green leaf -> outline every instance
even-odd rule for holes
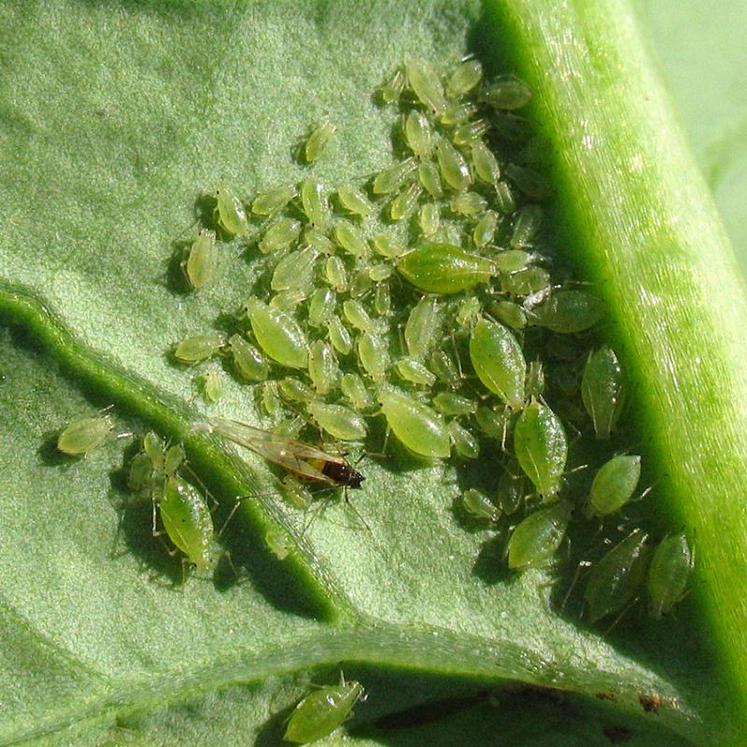
[[[736,498],[723,492],[726,476],[743,474],[739,413],[727,414],[728,396],[740,395],[742,348],[725,340],[742,318],[740,289],[723,301],[733,284],[714,212],[670,120],[624,11],[596,1],[583,13],[541,2],[376,3],[324,2],[294,4],[19,2],[0,5],[0,125],[1,157],[0,311],[6,324],[0,336],[0,474],[2,478],[0,604],[0,744],[38,740],[99,745],[106,738],[148,744],[278,744],[289,710],[313,682],[332,682],[341,666],[371,693],[348,728],[354,744],[484,744],[499,733],[519,745],[598,743],[610,729],[627,729],[642,745],[733,740],[724,724],[744,696],[736,676],[744,661],[744,643],[732,636],[746,615],[730,592],[743,587],[743,568],[727,566],[744,545],[738,520],[716,523]],[[366,461],[366,490],[351,498],[372,531],[363,531],[346,505],[333,505],[301,538],[304,519],[263,491],[271,484],[266,465],[250,456],[247,465],[189,427],[197,414],[191,372],[173,365],[167,352],[181,338],[211,329],[216,309],[238,309],[250,291],[255,270],[226,250],[218,283],[194,295],[179,292],[178,243],[190,236],[201,194],[225,183],[246,191],[296,180],[306,171],[292,158],[291,146],[326,116],[340,129],[314,173],[331,184],[388,164],[391,121],[371,102],[371,93],[402,58],[420,56],[445,65],[472,48],[494,66],[503,56],[538,89],[535,118],[559,151],[554,174],[562,208],[572,221],[566,239],[610,303],[619,341],[641,387],[636,401],[658,477],[666,478],[662,526],[681,520],[696,528],[701,563],[695,592],[665,625],[631,617],[607,636],[550,606],[552,576],[540,571],[508,576],[495,546],[460,526],[451,509],[459,493],[453,465],[411,470]],[[114,403],[118,433],[155,429],[185,444],[191,466],[226,509],[236,496],[260,490],[257,500],[245,502],[222,538],[241,579],[224,563],[215,579],[182,579],[179,565],[150,534],[150,508],[128,500],[123,469],[132,450],[127,439],[113,440],[81,460],[64,459],[54,451],[55,435],[68,421]],[[673,297],[661,306],[687,331],[679,337],[651,304],[635,322],[626,299],[633,283]],[[280,524],[300,537],[298,552],[280,564],[263,547],[264,529]],[[214,413],[252,416],[246,388],[232,381]],[[609,164],[638,148],[652,167],[639,184]],[[580,152],[577,127],[583,120],[603,145]],[[574,41],[566,68],[551,56],[559,38]],[[643,711],[640,698],[662,698],[657,716]],[[646,105],[631,95],[642,80],[649,85]],[[636,253],[633,226],[652,243]],[[700,383],[714,394],[697,407]],[[563,78],[568,70],[581,72],[570,89]]]

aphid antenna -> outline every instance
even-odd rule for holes
[[[561,615],[564,611],[572,593],[576,585],[579,581],[584,570],[588,571],[592,565],[591,561],[586,560],[582,560],[577,563],[573,577],[559,608]]]
[[[613,621],[603,632],[603,636],[608,636],[617,625],[621,622],[623,618],[632,608],[640,599],[640,595],[638,593],[620,613]]]

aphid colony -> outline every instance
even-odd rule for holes
[[[536,166],[541,148],[527,121],[516,113],[532,99],[528,86],[511,75],[484,83],[480,63],[467,58],[442,77],[426,62],[412,61],[397,70],[379,91],[382,102],[397,119],[393,162],[375,174],[332,187],[310,175],[299,184],[262,189],[246,203],[224,186],[217,191],[213,226],[200,231],[183,266],[189,285],[198,290],[214,275],[218,256],[216,236],[244,241],[251,261],[263,263],[267,271],[237,314],[235,334],[206,333],[180,341],[173,354],[181,364],[194,364],[225,355],[237,380],[253,384],[259,401],[281,436],[295,438],[310,422],[334,440],[365,443],[371,418],[384,416],[388,430],[407,450],[424,459],[490,459],[499,478],[490,489],[465,491],[460,506],[471,521],[506,532],[507,566],[518,571],[557,563],[572,520],[617,524],[635,496],[641,473],[641,457],[594,447],[595,458],[604,457],[581,492],[569,477],[570,442],[608,441],[615,430],[626,398],[623,372],[613,349],[595,344],[592,330],[604,315],[602,305],[593,293],[559,273],[553,276],[541,229],[549,187]],[[647,573],[652,615],[660,616],[683,596],[693,558],[684,534],[666,537],[651,558],[649,534],[635,528],[590,568],[585,594],[588,615],[593,621],[620,611],[639,594]],[[337,130],[327,121],[311,133],[301,156],[306,164],[317,160]],[[211,372],[202,380],[205,397],[210,403],[219,396],[218,374]]]

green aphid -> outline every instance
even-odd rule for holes
[[[549,506],[541,508],[525,517],[514,529],[508,543],[508,564],[511,569],[522,571],[532,568],[543,567],[551,563],[565,536],[571,512],[571,505],[565,501],[559,501]]]
[[[452,356],[443,349],[437,348],[431,352],[428,364],[430,369],[442,383],[450,387],[455,388],[461,386],[462,380],[462,375],[459,367]]]
[[[376,263],[378,264],[373,264],[368,267],[367,273],[372,282],[379,283],[391,277],[394,271],[391,265],[386,263]]]
[[[249,231],[245,209],[242,203],[231,191],[224,187],[222,187],[216,191],[216,201],[215,216],[217,221],[220,226],[226,233],[242,237],[247,235]]]
[[[588,513],[593,516],[606,516],[619,510],[630,500],[637,487],[641,472],[641,457],[636,455],[618,455],[607,462],[599,469],[593,480],[589,496]]]
[[[337,293],[345,293],[348,289],[348,282],[347,271],[344,262],[340,257],[334,255],[327,258],[324,267],[324,274],[327,281]]]
[[[539,206],[533,205],[529,205],[520,209],[516,217],[511,238],[509,242],[511,247],[515,249],[520,249],[532,246],[537,233],[541,225],[543,216],[543,211]]]
[[[492,151],[482,142],[479,141],[472,144],[471,149],[471,156],[475,174],[479,180],[487,184],[497,185],[500,179],[500,167],[496,158]]]
[[[57,440],[57,449],[66,454],[74,456],[84,456],[90,451],[103,443],[108,437],[114,426],[111,416],[102,412],[97,416],[81,418],[74,421],[61,432]]]
[[[444,193],[439,172],[435,165],[429,161],[424,161],[418,167],[418,179],[423,188],[436,200],[443,199]]]
[[[273,426],[271,430],[272,435],[285,440],[293,440],[298,439],[301,433],[308,423],[304,416],[298,415],[291,418],[285,418]]]
[[[391,78],[381,87],[381,97],[384,103],[389,104],[393,103],[399,100],[407,82],[406,75],[402,69],[398,68],[393,74]]]
[[[593,623],[609,615],[622,611],[635,597],[646,578],[650,556],[650,548],[647,543],[648,535],[640,529],[635,529],[592,566],[584,595],[589,619]]]
[[[427,202],[420,208],[418,220],[423,238],[428,239],[434,238],[438,232],[440,225],[440,213],[438,205],[433,202]]]
[[[372,240],[372,244],[376,252],[380,255],[389,258],[397,258],[403,255],[407,249],[404,246],[391,237],[385,234],[375,236]]]
[[[475,420],[482,433],[486,436],[497,441],[504,442],[507,434],[510,421],[510,410],[506,408],[500,408],[498,411],[484,405],[479,405],[475,413]]]
[[[373,205],[361,191],[349,185],[343,185],[337,188],[337,198],[341,206],[350,213],[365,218],[371,217],[375,209]]]
[[[513,274],[521,271],[525,269],[532,263],[534,256],[529,252],[519,249],[510,249],[501,251],[494,255],[493,259],[499,271],[506,274]]]
[[[245,338],[235,333],[228,339],[228,347],[232,355],[234,367],[240,378],[250,382],[264,381],[269,375],[269,365],[267,361],[257,348],[249,343]]]
[[[471,296],[464,299],[459,305],[455,314],[455,320],[460,327],[468,327],[477,322],[480,316],[481,306],[480,300],[477,297]]]
[[[207,403],[213,403],[219,400],[223,396],[224,388],[223,379],[217,371],[209,371],[201,376],[200,384],[203,397]]]
[[[351,409],[339,404],[328,404],[316,401],[309,403],[307,410],[318,426],[335,438],[345,441],[360,441],[365,439],[367,432],[367,428],[364,418]]]
[[[472,182],[471,172],[468,164],[462,155],[451,143],[444,139],[440,139],[436,145],[436,154],[441,178],[455,191],[460,192],[468,188]]]
[[[471,119],[478,112],[478,108],[473,102],[451,102],[443,111],[439,116],[439,120],[443,125],[452,126],[461,124]]]
[[[362,304],[355,300],[350,299],[343,302],[343,313],[348,322],[354,327],[362,332],[375,333],[378,325],[374,321],[368,314]]]
[[[441,294],[451,294],[472,288],[478,284],[488,282],[498,271],[495,263],[491,260],[465,251],[459,247],[451,244],[427,242],[402,257],[397,263],[397,269],[401,275],[413,285],[423,291]]]
[[[495,207],[502,215],[508,215],[514,212],[516,208],[516,202],[512,191],[509,185],[504,181],[498,181],[495,184]]]
[[[266,414],[273,418],[280,416],[283,411],[283,405],[280,399],[277,381],[267,381],[263,383],[260,392],[260,400],[263,408]]]
[[[342,323],[338,316],[333,315],[330,319],[327,325],[329,340],[336,351],[342,355],[347,355],[352,351],[353,343],[350,333]]]
[[[417,385],[426,386],[431,386],[436,382],[436,377],[420,360],[410,357],[402,357],[395,364],[395,368],[399,376],[404,380]]]
[[[278,390],[283,399],[287,401],[304,404],[311,402],[315,399],[315,392],[304,382],[294,377],[286,377],[278,382]]]
[[[548,272],[542,268],[531,266],[509,275],[503,275],[501,279],[501,289],[505,292],[515,296],[523,296],[525,297],[549,291],[551,283],[551,278]],[[501,255],[497,255],[495,262],[499,265]],[[536,318],[532,317],[533,323],[537,324]],[[510,251],[521,251],[519,250],[507,250]]]
[[[255,298],[250,298],[246,303],[244,308],[249,319],[255,338],[265,354],[281,365],[293,368],[306,369],[308,356],[308,344],[303,331],[296,320],[287,312],[273,308]]]
[[[475,401],[458,394],[450,392],[439,392],[433,399],[433,403],[436,409],[441,413],[448,416],[456,416],[467,415],[475,413],[477,409],[477,404]]]
[[[423,296],[411,310],[404,328],[404,337],[409,354],[416,359],[424,357],[433,346],[440,331],[443,315],[443,308],[435,296]]]
[[[373,286],[373,281],[370,274],[369,266],[365,266],[356,272],[350,284],[350,295],[352,299],[359,299],[369,294]]]
[[[304,233],[303,240],[306,245],[314,248],[321,254],[330,255],[334,254],[336,250],[336,245],[330,238],[320,231],[312,227],[307,227]]]
[[[415,155],[422,159],[430,158],[433,146],[433,133],[431,125],[427,117],[417,110],[411,110],[405,120],[403,128],[406,142]]]
[[[373,406],[373,400],[362,378],[357,373],[345,373],[340,382],[340,389],[343,395],[355,410],[360,411],[368,409]]]
[[[381,171],[375,178],[372,187],[373,193],[379,195],[390,194],[399,190],[406,182],[412,178],[418,168],[418,161],[414,157],[410,157],[402,161],[397,162]]]
[[[339,685],[318,688],[298,703],[291,715],[284,736],[286,741],[302,744],[315,742],[331,734],[351,715],[353,706],[363,697],[364,689],[360,683],[355,681],[346,682],[342,674]]]
[[[369,250],[368,243],[358,229],[349,222],[340,220],[336,224],[334,228],[334,235],[336,240],[340,247],[353,256],[357,258],[367,257]]]
[[[291,553],[295,546],[293,541],[289,534],[281,529],[275,527],[271,527],[266,531],[264,536],[265,542],[268,548],[278,560],[284,560]]]
[[[520,410],[523,406],[525,398],[525,382],[527,366],[521,347],[512,333],[502,325],[484,318],[479,320],[472,330],[469,346],[470,358],[475,372],[480,380],[488,390],[496,394],[514,410]]]
[[[203,335],[198,335],[186,338],[179,343],[175,349],[174,354],[175,359],[180,363],[191,364],[198,363],[208,359],[215,355],[225,346],[226,342],[225,337],[221,334],[216,332]]]
[[[314,247],[308,246],[302,249],[290,252],[279,261],[274,270],[271,282],[271,288],[275,291],[281,291],[299,289],[307,289],[313,284],[315,266],[318,255],[318,251]]]
[[[455,145],[460,148],[471,146],[481,141],[483,137],[489,130],[489,125],[487,121],[483,119],[476,120],[464,123],[456,127],[452,133],[452,140]]]
[[[286,205],[298,195],[298,191],[294,185],[287,185],[260,193],[257,195],[252,204],[252,213],[259,216],[269,216],[274,214],[286,207]]]
[[[301,232],[301,222],[287,217],[281,217],[268,227],[258,245],[259,250],[264,254],[272,253],[288,247],[293,243],[297,241]]]
[[[527,369],[525,389],[525,398],[538,398],[544,395],[546,383],[544,368],[542,364],[538,359],[530,363]]]
[[[304,151],[305,159],[307,163],[312,163],[319,159],[326,150],[330,142],[336,133],[337,129],[334,125],[326,121],[312,131],[305,144]]]
[[[334,312],[336,304],[335,294],[330,288],[324,287],[320,287],[311,296],[308,307],[308,321],[311,326],[319,328],[326,325]]]
[[[307,510],[311,505],[313,501],[313,496],[310,490],[299,480],[291,474],[287,474],[280,480],[280,493],[282,497],[290,506],[299,510]]]
[[[481,491],[474,489],[468,489],[462,494],[461,501],[462,508],[472,518],[477,520],[494,524],[499,521],[501,514],[501,510]]]
[[[192,245],[187,260],[183,264],[185,274],[189,284],[194,289],[199,289],[211,284],[216,272],[218,263],[218,251],[215,244],[215,232],[206,230],[201,230],[197,238]]]
[[[521,468],[530,479],[541,496],[547,501],[552,500],[559,490],[567,459],[568,449],[567,439],[561,422],[548,406],[538,401],[532,401],[523,411],[514,425],[514,450]]]
[[[581,385],[581,393],[584,406],[592,421],[598,439],[608,439],[615,427],[624,403],[624,376],[616,355],[609,347],[603,347],[591,353],[585,365]]]
[[[428,458],[447,458],[450,454],[451,448],[449,432],[440,415],[428,406],[388,386],[383,386],[379,393],[382,411],[386,418],[388,426],[401,443],[415,454]]]
[[[452,444],[457,455],[465,459],[478,459],[480,450],[478,440],[470,431],[465,428],[456,420],[451,420],[446,427]]]
[[[321,182],[309,177],[302,182],[300,191],[302,208],[310,224],[316,229],[323,230],[327,227],[329,220],[330,210],[325,188]]]
[[[285,311],[294,311],[308,296],[312,288],[308,285],[302,288],[294,288],[278,292],[270,299],[269,303],[270,307]]]
[[[694,555],[683,532],[665,538],[654,551],[649,570],[647,583],[649,600],[649,610],[652,617],[658,619],[670,612],[677,603],[683,599],[686,593],[688,583],[694,564]]]
[[[601,320],[605,312],[604,304],[601,300],[585,291],[579,290],[562,290],[552,294],[548,300],[532,310],[533,323],[547,328],[554,332],[568,334],[578,333],[591,328]]]
[[[407,217],[413,212],[422,193],[422,188],[418,183],[414,182],[405,187],[392,201],[389,206],[389,212],[391,220],[397,222]]]
[[[434,113],[438,114],[446,108],[446,100],[442,84],[439,75],[428,63],[415,60],[406,64],[407,79],[410,87],[420,101]]]
[[[473,216],[486,210],[487,206],[487,202],[484,197],[475,192],[466,191],[459,194],[453,197],[449,204],[452,212],[458,215],[469,216]]]
[[[474,59],[469,59],[459,64],[450,75],[446,85],[446,94],[452,98],[458,98],[465,95],[474,89],[481,81],[483,72],[481,63]]]
[[[522,193],[531,199],[537,200],[541,200],[549,196],[552,190],[546,177],[535,170],[515,164],[508,164],[505,169],[505,175]]]
[[[482,248],[491,243],[494,239],[498,223],[498,215],[492,210],[486,210],[476,223],[472,234],[472,238],[474,243],[477,248]]]
[[[369,376],[376,382],[381,382],[384,378],[385,374],[390,362],[387,342],[383,336],[366,332],[358,338],[357,345],[358,358],[362,367]]]
[[[515,475],[512,471],[506,470],[499,479],[496,497],[496,502],[506,515],[511,515],[517,511],[522,505],[524,501],[526,493],[525,488],[525,478],[521,475]]]
[[[480,99],[499,110],[513,110],[521,108],[528,104],[532,97],[532,91],[526,83],[513,75],[505,75],[497,78],[481,90]]]
[[[311,381],[317,393],[323,396],[329,393],[336,384],[339,374],[339,366],[330,343],[322,340],[313,341],[309,348],[308,368]]]

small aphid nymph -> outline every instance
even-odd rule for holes
[[[113,423],[110,415],[103,413],[97,416],[81,418],[68,425],[60,434],[57,440],[57,447],[59,451],[72,456],[84,456],[90,451],[100,445],[107,439],[113,428]]]

